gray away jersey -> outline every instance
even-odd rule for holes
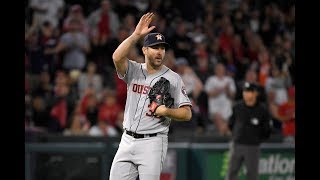
[[[121,76],[118,72],[118,77],[123,80],[127,83],[127,96],[125,108],[124,117],[123,128],[127,130],[142,134],[159,133],[167,134],[169,130],[171,119],[167,118],[165,121],[161,121],[159,118],[152,116],[149,110],[148,106],[150,103],[148,96],[149,91],[154,84],[162,77],[166,78],[170,83],[170,93],[174,100],[174,106],[171,108],[177,108],[182,106],[187,105],[191,106],[191,103],[186,93],[184,84],[180,76],[167,67],[165,65],[159,72],[152,74],[148,74],[146,68],[146,64],[144,63],[141,64],[131,60],[128,60],[128,67],[124,76]]]

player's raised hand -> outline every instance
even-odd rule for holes
[[[148,14],[144,14],[140,19],[140,20],[137,25],[134,32],[133,32],[134,34],[139,36],[143,36],[147,34],[152,31],[155,27],[156,26],[153,26],[149,27],[150,24],[154,16],[154,13],[146,13]]]

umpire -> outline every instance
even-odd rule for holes
[[[257,100],[258,94],[258,87],[256,84],[245,82],[243,88],[243,99],[236,103],[233,108],[233,113],[229,122],[229,127],[232,133],[232,138],[230,150],[230,155],[229,168],[227,173],[226,180],[233,180],[237,179],[238,173],[242,164],[246,166],[247,173],[246,175],[248,180],[258,180],[258,170],[260,151],[260,144],[268,138],[269,138],[271,131],[271,118],[268,110],[262,103]]]

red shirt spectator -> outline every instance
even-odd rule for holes
[[[125,107],[127,95],[127,85],[123,80],[119,79],[117,75],[115,73],[115,77],[116,91],[116,95],[118,103],[123,110]]]
[[[234,33],[232,25],[228,25],[225,29],[226,30],[222,32],[219,38],[220,48],[222,52],[223,53],[228,52],[232,52],[232,47],[233,35]]]
[[[102,120],[108,122],[108,124],[114,127],[116,126],[117,117],[119,113],[120,113],[122,109],[116,100],[116,93],[113,91],[109,91],[111,92],[106,92],[105,96],[103,98],[103,103],[99,108],[98,116],[98,120]]]
[[[295,136],[295,89],[296,88],[292,87],[288,89],[289,101],[284,103],[279,106],[278,110],[279,116],[280,116],[283,123],[282,126],[282,132],[285,137],[291,136]]]
[[[50,113],[50,117],[56,121],[57,121],[59,125],[59,129],[62,130],[66,127],[68,115],[68,111],[66,95],[69,93],[69,89],[67,85],[61,84],[57,84],[54,90],[55,92],[56,99],[54,100],[56,101],[52,107]]]
[[[267,49],[263,49],[259,52],[258,56],[259,64],[259,70],[258,79],[261,86],[265,87],[267,78],[268,78],[271,66],[270,63],[269,53]]]
[[[61,128],[64,129],[66,127],[67,117],[67,104],[65,99],[61,99],[59,102],[52,107],[50,114],[53,119],[57,120]]]
[[[110,31],[109,22],[110,24],[109,20],[109,16],[108,12],[103,12],[102,14],[101,12],[101,17],[99,22],[98,25],[99,34],[101,37],[99,38],[108,37],[110,36]]]
[[[233,53],[235,60],[240,61],[244,58],[244,47],[241,40],[241,36],[239,35],[235,35],[233,39]]]

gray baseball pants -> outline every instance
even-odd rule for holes
[[[168,135],[158,135],[154,137],[149,137],[137,139],[125,133],[123,133],[119,147],[117,152],[113,160],[110,172],[109,180],[135,180],[139,174],[139,180],[159,180],[164,160],[166,156],[168,144]]]

